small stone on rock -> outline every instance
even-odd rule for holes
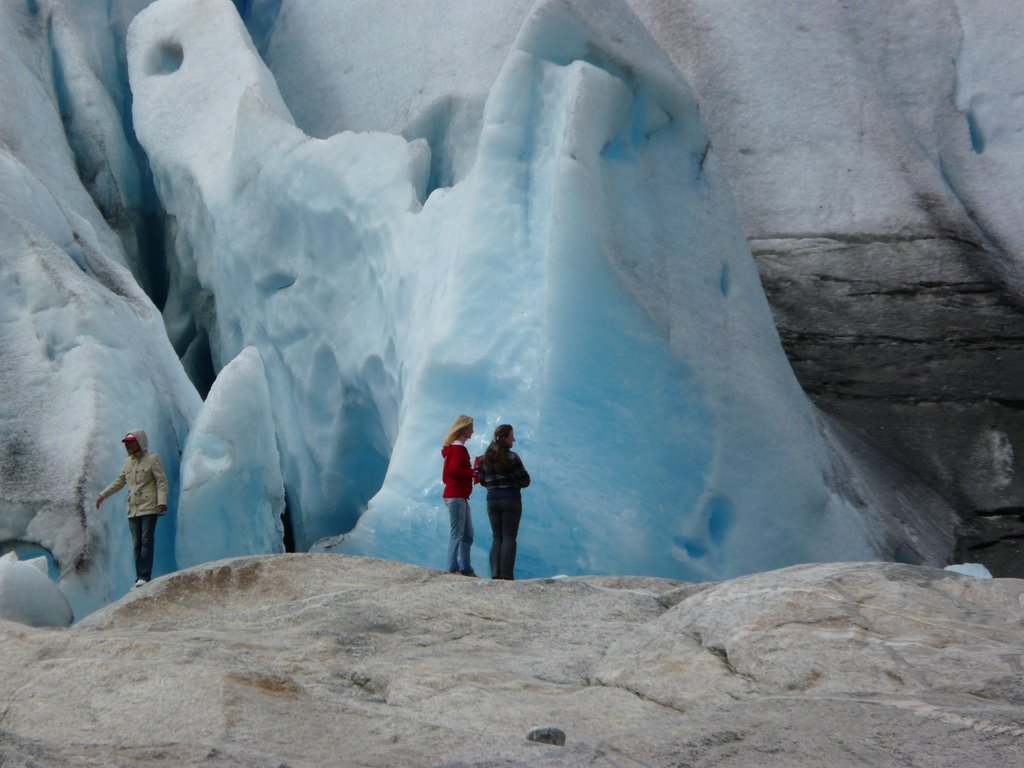
[[[536,742],[560,746],[564,746],[566,739],[565,733],[562,729],[552,726],[545,726],[541,727],[536,727],[530,730],[527,736],[528,740]]]

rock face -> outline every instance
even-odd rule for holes
[[[0,764],[42,766],[356,766],[499,765],[796,766],[1012,765],[1024,743],[1021,655],[1024,620],[1024,581],[985,580],[913,566],[859,563],[807,565],[710,584],[686,584],[649,578],[589,577],[513,582],[472,579],[385,561],[334,555],[282,555],[221,561],[160,578],[66,631],[0,623],[0,662],[6,684],[0,719]]]
[[[636,11],[697,92],[714,149],[722,160],[786,350],[801,384],[820,408],[856,428],[938,490],[962,517],[959,558],[986,563],[996,576],[1023,577],[1024,450],[1024,321],[1021,310],[1024,239],[1019,212],[1002,202],[1020,198],[1020,101],[1004,85],[1006,67],[1020,67],[1024,59],[1009,48],[1021,23],[988,4],[947,0],[794,5],[760,0],[663,2],[630,0]]]
[[[1019,557],[1024,530],[1024,492],[1017,454],[1024,438],[1020,383],[1024,378],[1024,322],[1006,290],[975,267],[983,253],[980,247],[934,234],[917,240],[873,242],[819,238],[765,239],[752,242],[783,343],[802,385],[819,407],[864,431],[891,456],[897,457],[942,493],[963,519],[958,546],[959,559],[986,563],[995,575],[1024,577],[1024,561]]]

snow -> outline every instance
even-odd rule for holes
[[[810,560],[879,558],[943,564],[952,520],[940,502],[901,479],[864,444],[812,408],[785,359],[744,235],[744,223],[784,212],[793,227],[821,228],[794,187],[820,183],[836,156],[819,144],[797,142],[774,160],[793,197],[757,205],[758,189],[731,190],[695,94],[625,1],[514,0],[493,8],[472,0],[361,2],[247,3],[246,25],[228,0],[136,0],[106,6],[40,3],[0,9],[0,307],[2,478],[0,541],[38,544],[58,565],[61,589],[80,616],[124,593],[132,581],[130,541],[120,502],[93,509],[91,501],[121,466],[120,435],[136,424],[146,428],[169,473],[172,505],[157,530],[156,574],[229,555],[311,549],[369,554],[440,567],[449,525],[441,499],[439,444],[455,413],[476,417],[476,455],[497,423],[512,423],[533,484],[525,493],[517,576],[630,572],[704,581]],[[840,163],[856,158],[874,185],[854,187],[853,216],[877,216],[880,230],[913,224],[902,204],[913,184],[894,170],[901,152],[890,123],[877,119],[864,156],[847,108],[861,97],[835,98],[835,81],[861,94],[877,77],[829,9],[792,17],[780,3],[693,4],[686,11],[708,22],[742,99],[735,130],[765,130],[745,114],[806,121],[809,135],[839,135]],[[1019,139],[1007,79],[992,80],[978,40],[996,36],[984,4],[959,3],[969,18],[957,98],[972,103],[987,153],[1019,168]],[[924,183],[946,205],[960,205],[946,181],[980,172],[950,159],[945,176],[932,166]],[[996,236],[1015,243],[1017,222],[982,189],[974,189]],[[809,58],[836,62],[813,74],[808,97],[791,104],[787,76]],[[472,499],[480,563],[490,541],[480,493]],[[809,25],[798,47],[777,46],[797,21]],[[829,200],[827,213],[841,229],[844,200]],[[653,6],[637,0],[632,6],[647,20]],[[937,24],[930,33],[947,45],[950,33]],[[161,225],[146,223],[158,199]],[[945,133],[927,151],[941,155]]]

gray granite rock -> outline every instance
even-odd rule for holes
[[[674,581],[596,577],[519,581],[472,580],[381,560],[309,554],[242,558],[200,566],[157,579],[67,630],[0,624],[0,669],[6,684],[0,709],[0,764],[15,766],[368,766],[799,766],[1013,765],[1023,745],[1024,580],[985,580],[913,566],[858,562],[802,566],[691,588]],[[569,736],[561,749],[525,738],[532,728],[553,725]]]

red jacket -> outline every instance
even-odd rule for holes
[[[441,454],[444,459],[442,478],[444,485],[443,498],[469,498],[475,481],[475,474],[472,468],[468,451],[463,444],[453,443],[447,446],[442,447]]]

